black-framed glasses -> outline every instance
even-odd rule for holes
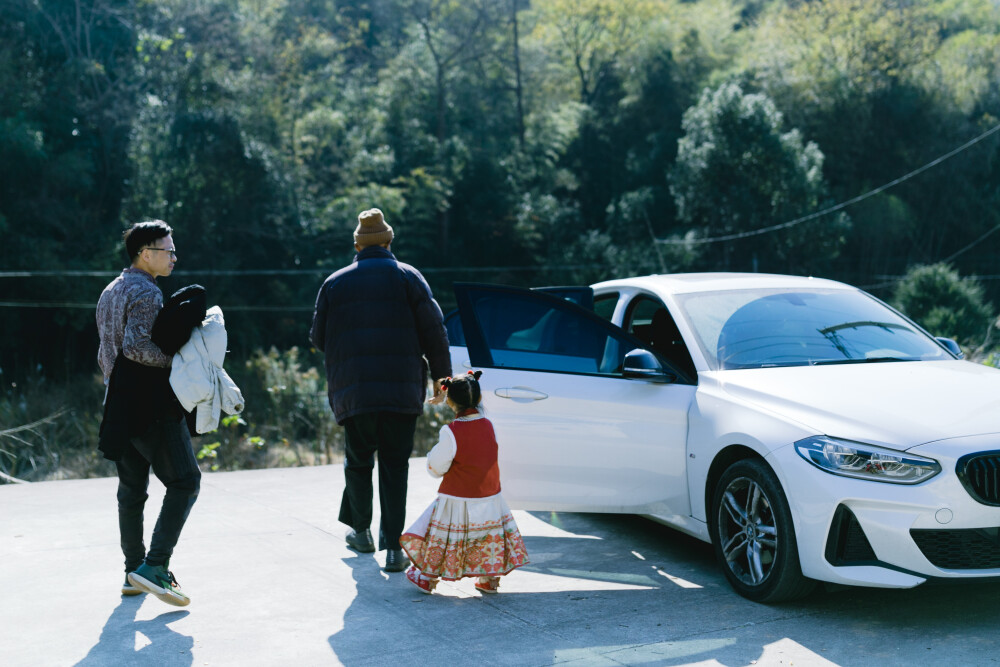
[[[148,247],[144,248],[149,250],[167,252],[171,257],[175,259],[177,258],[177,254],[175,249],[166,249],[154,247]]]

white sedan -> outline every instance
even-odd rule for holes
[[[511,506],[523,509],[642,514],[712,544],[727,578],[741,596],[772,603],[805,595],[817,581],[890,588],[911,588],[931,578],[1000,577],[1000,370],[961,360],[960,348],[948,339],[936,339],[889,306],[855,287],[828,280],[776,275],[715,273],[663,275],[608,281],[585,288],[530,290],[492,285],[456,284],[458,311],[447,319],[454,372],[481,367],[485,409],[497,428],[503,494]]]

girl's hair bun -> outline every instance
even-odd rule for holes
[[[481,391],[478,381],[482,374],[481,370],[469,371],[465,375],[454,378],[446,378],[441,381],[442,390],[447,391],[449,399],[459,411],[477,407],[481,401]]]

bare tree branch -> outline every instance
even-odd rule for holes
[[[0,479],[5,480],[10,483],[25,484],[29,484],[30,482],[11,476],[1,471],[0,472]]]
[[[65,414],[68,411],[64,409],[51,414],[48,416],[31,423],[8,429],[0,430],[0,437],[7,437],[24,442],[13,434],[24,431],[32,431],[39,426],[52,423]]]

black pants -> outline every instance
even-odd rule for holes
[[[399,539],[404,528],[409,458],[413,449],[413,440],[417,416],[387,412],[365,413],[349,418],[344,423],[346,433],[345,486],[339,518],[341,522],[358,531],[370,528],[372,517],[372,476],[375,456],[377,452],[381,517],[379,535],[379,549],[400,549]]]
[[[184,421],[163,420],[154,422],[145,434],[130,441],[117,465],[119,481],[118,494],[119,526],[126,571],[131,572],[145,560],[149,565],[167,565],[188,515],[199,493],[201,474],[194,455],[189,434]],[[143,538],[143,511],[146,502],[150,468],[166,488],[164,500],[151,538],[150,549],[146,554]]]

